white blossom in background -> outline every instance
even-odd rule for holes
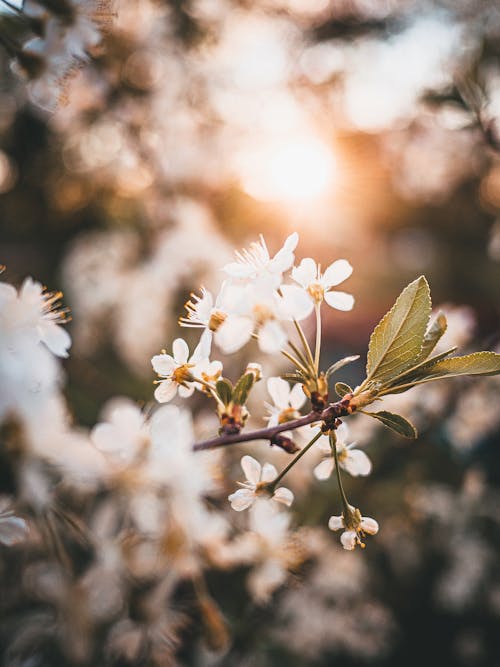
[[[26,522],[23,518],[16,516],[13,509],[11,509],[10,499],[4,496],[0,498],[0,542],[6,546],[11,546],[24,540],[27,535],[29,530]]]
[[[341,468],[353,476],[368,476],[373,468],[370,460],[366,453],[361,450],[355,448],[356,442],[346,444],[349,434],[349,427],[343,422],[336,432],[337,436],[336,448],[340,468]],[[328,436],[323,436],[317,441],[317,446],[326,457],[314,468],[314,476],[319,480],[324,480],[330,477],[335,467],[335,463]]]
[[[107,410],[109,421],[97,424],[92,430],[90,437],[93,444],[104,454],[111,457],[119,463],[130,464],[149,443],[149,430],[145,422],[144,416],[139,408],[127,399],[113,401]]]
[[[365,533],[372,535],[376,534],[379,529],[378,523],[373,519],[369,517],[362,517],[358,509],[350,506],[349,520],[346,520],[343,514],[340,516],[331,516],[328,523],[329,529],[333,531],[344,530],[340,538],[343,548],[350,551],[358,545],[364,548],[364,544],[361,539]]]
[[[241,460],[241,466],[246,477],[245,482],[239,482],[241,488],[228,497],[232,508],[237,511],[245,510],[255,503],[258,496],[265,493],[262,486],[276,478],[278,474],[276,469],[272,464],[266,463],[262,467],[259,462],[249,455],[244,455]],[[272,499],[287,506],[292,504],[294,497],[292,492],[288,489],[284,487],[280,487],[272,494]]]
[[[196,383],[201,388],[200,382],[196,382],[203,371],[208,372],[220,372],[222,366],[218,364],[214,366],[207,366],[209,352],[207,339],[203,339],[195,349],[190,358],[188,344],[181,338],[176,338],[172,345],[172,356],[165,352],[154,356],[151,361],[153,368],[160,378],[155,393],[155,397],[159,403],[166,403],[173,399],[178,392],[183,399],[191,396],[194,391]]]
[[[354,303],[353,296],[341,291],[331,289],[345,281],[352,273],[353,269],[347,260],[342,259],[334,261],[322,274],[319,265],[311,258],[304,258],[298,267],[294,267],[291,274],[292,279],[300,285],[309,298],[309,308],[307,314],[311,312],[315,305],[319,305],[324,301],[333,308],[344,311],[352,310]],[[283,286],[283,293],[287,299],[293,300],[297,298],[288,286]]]

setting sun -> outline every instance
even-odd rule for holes
[[[251,196],[259,200],[288,202],[313,199],[322,195],[331,187],[335,174],[335,162],[333,154],[322,142],[315,138],[307,137],[268,145],[241,158],[240,165],[241,180],[244,190]]]

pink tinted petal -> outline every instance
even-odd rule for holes
[[[342,516],[331,516],[328,522],[328,527],[330,530],[335,531],[342,529],[344,526],[343,520]]]
[[[301,262],[298,267],[294,267],[291,275],[292,279],[301,285],[302,287],[306,288],[317,279],[317,266],[315,261],[311,258],[304,258]]]
[[[288,407],[290,388],[289,384],[283,379],[279,377],[270,377],[267,382],[267,389],[275,405],[282,410]]]
[[[372,464],[368,456],[361,450],[353,449],[355,450],[348,450],[347,456],[341,465],[351,476],[364,476],[369,475],[372,469]]]
[[[349,277],[353,273],[353,268],[347,260],[341,259],[332,263],[325,271],[322,278],[322,282],[325,287],[326,288],[338,285]]]
[[[231,507],[236,511],[241,511],[246,509],[252,505],[255,500],[255,495],[251,490],[247,489],[239,489],[234,493],[228,496],[228,499],[231,504]]]
[[[325,301],[332,307],[342,311],[350,311],[353,307],[355,301],[353,296],[344,292],[336,291],[332,291],[325,294]]]
[[[269,463],[265,463],[262,468],[261,481],[264,482],[269,482],[273,480],[277,477],[277,471],[274,465]]]
[[[294,498],[294,494],[289,489],[284,487],[279,487],[273,495],[273,499],[289,507],[293,502]]]
[[[250,340],[254,327],[253,322],[250,318],[234,316],[229,316],[220,327],[215,334],[215,341],[220,349],[227,354],[233,353],[240,349]]]
[[[167,377],[170,376],[176,367],[176,364],[174,360],[170,355],[164,354],[159,354],[161,355],[156,355],[151,359],[151,363],[154,370],[159,376]]]
[[[170,380],[165,380],[158,385],[154,393],[156,400],[160,403],[165,403],[170,401],[176,395],[177,391],[177,384]]]
[[[347,550],[352,550],[355,548],[357,541],[357,535],[356,531],[352,530],[348,530],[342,534],[340,539],[343,547]]]
[[[244,455],[241,460],[241,466],[246,478],[249,482],[255,486],[259,483],[262,469],[260,463],[252,457],[248,455]]]
[[[187,344],[182,338],[178,338],[174,340],[172,347],[173,353],[173,357],[177,365],[183,365],[187,363],[189,355],[189,349]]]
[[[313,473],[316,478],[321,481],[328,479],[331,475],[334,468],[334,462],[333,458],[327,458],[320,462],[314,469]]]
[[[360,528],[365,532],[371,535],[373,535],[377,533],[379,529],[379,526],[377,521],[371,518],[367,517],[363,517],[360,524]]]
[[[284,331],[278,322],[272,321],[266,323],[259,329],[259,347],[263,352],[271,354],[279,351],[286,343],[287,337]]]

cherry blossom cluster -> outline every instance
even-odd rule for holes
[[[223,375],[223,364],[218,360],[210,360],[213,345],[225,355],[237,352],[254,338],[263,354],[282,355],[294,365],[294,374],[267,378],[267,390],[271,400],[265,403],[267,426],[272,435],[262,434],[272,444],[298,456],[279,474],[272,463],[261,464],[249,454],[242,457],[241,464],[245,477],[240,489],[229,495],[230,506],[238,512],[251,507],[260,496],[266,496],[288,508],[294,500],[293,492],[277,483],[313,444],[323,457],[313,472],[318,481],[328,479],[335,468],[343,502],[343,514],[338,517],[332,516],[328,525],[332,530],[345,529],[341,538],[344,548],[352,551],[364,533],[375,534],[379,528],[374,520],[365,518],[345,500],[338,468],[354,476],[370,474],[372,465],[367,455],[349,440],[347,426],[338,420],[325,430],[317,416],[303,425],[293,423],[304,416],[301,411],[309,401],[312,411],[327,406],[329,381],[320,367],[321,341],[321,309],[323,304],[346,312],[354,306],[353,295],[334,289],[352,275],[352,267],[346,259],[335,260],[324,270],[311,258],[305,258],[295,265],[295,253],[299,238],[297,233],[292,233],[275,255],[271,254],[263,237],[235,255],[236,259],[223,267],[224,279],[216,295],[203,288],[185,304],[186,314],[179,319],[180,326],[201,330],[201,338],[191,353],[184,338],[175,338],[170,353],[165,350],[152,358],[152,366],[158,377],[155,397],[159,403],[169,402],[177,395],[187,399],[196,389],[214,400],[220,423],[219,436],[230,436],[240,433],[249,416],[246,404],[251,389],[262,377],[262,367],[256,363],[249,364],[235,385]],[[314,312],[316,317],[316,341],[313,353],[300,324]],[[311,441],[311,427],[316,426],[316,433]],[[292,340],[293,332],[298,340],[296,345]]]

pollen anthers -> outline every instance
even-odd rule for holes
[[[308,293],[316,304],[320,304],[324,299],[324,295],[325,291],[323,286],[319,283],[311,283],[307,288]]]
[[[61,301],[63,297],[63,291],[48,291],[47,287],[43,286],[41,293],[42,300],[41,312],[43,317],[49,319],[55,323],[60,324],[69,322],[71,319],[69,307],[61,307]]]
[[[185,364],[173,370],[172,376],[172,380],[178,384],[183,385],[194,380],[193,376],[190,369],[196,365],[194,364]]]

